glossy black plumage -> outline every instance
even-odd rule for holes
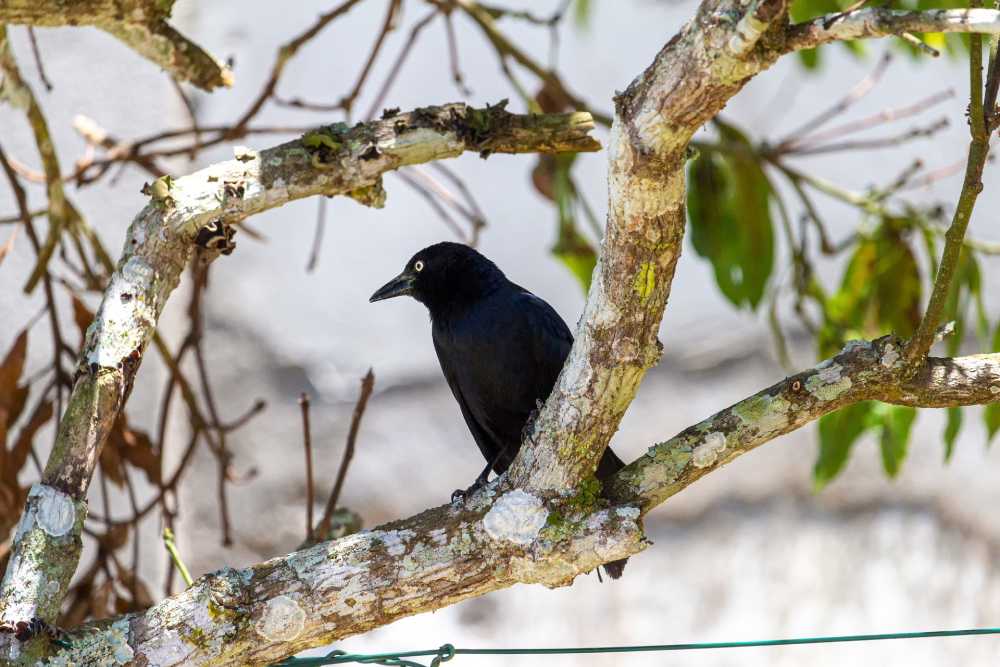
[[[498,474],[505,472],[517,453],[529,421],[550,393],[574,341],[568,326],[547,302],[508,280],[495,264],[473,249],[457,243],[439,243],[414,254],[401,273],[372,296],[371,301],[407,294],[424,303],[431,314],[433,343],[443,372],[475,441],[488,463],[469,491],[486,482],[491,469]],[[621,460],[608,448],[598,466],[597,477],[603,480],[624,466]],[[620,577],[623,560],[605,567],[611,577]]]

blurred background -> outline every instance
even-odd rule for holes
[[[564,172],[531,156],[466,156],[447,163],[472,197],[434,168],[408,178],[387,175],[385,209],[367,209],[346,198],[300,201],[253,217],[235,252],[213,263],[201,306],[204,355],[219,421],[232,423],[260,399],[267,407],[226,439],[231,546],[222,545],[217,458],[206,445],[195,449],[171,503],[178,546],[193,574],[249,564],[294,550],[304,539],[306,492],[299,395],[310,395],[318,515],[334,481],[362,376],[372,367],[376,380],[340,500],[370,527],[447,501],[452,489],[467,486],[482,467],[479,455],[437,366],[424,307],[407,299],[369,305],[367,298],[418,249],[441,240],[468,240],[475,225],[448,201],[482,212],[477,246],[514,280],[549,301],[572,327],[586,297],[578,276],[551,249],[568,238],[567,217],[584,243],[597,244],[582,203],[563,218],[539,182]],[[874,429],[857,440],[844,469],[817,484],[818,440],[815,425],[772,442],[690,487],[647,516],[645,529],[655,545],[631,560],[623,580],[601,584],[593,574],[557,591],[521,586],[399,622],[336,646],[356,653],[438,647],[501,647],[699,642],[998,625],[1000,578],[993,567],[1000,541],[999,451],[987,448],[987,424],[980,409],[969,409],[945,464],[945,411],[921,410],[912,430],[906,459],[890,480]],[[848,192],[877,194],[922,160],[901,194],[912,208],[950,212],[959,191],[966,146],[967,59],[960,47],[933,61],[886,42],[871,42],[861,55],[837,46],[824,49],[814,69],[789,56],[749,84],[723,112],[754,143],[775,145],[869,81],[870,92],[832,116],[830,128],[915,104],[922,112],[889,125],[874,122],[852,142],[913,134],[883,147],[789,155],[785,164]],[[73,119],[83,113],[116,137],[130,139],[190,124],[191,113],[202,126],[231,124],[260,93],[280,45],[310,26],[330,2],[179,2],[171,20],[179,30],[234,65],[236,85],[207,94],[185,86],[189,111],[168,76],[105,33],[89,28],[37,29],[37,41],[51,90],[40,83],[24,28],[9,29],[22,72],[38,96],[66,170],[87,150]],[[756,294],[721,290],[710,251],[695,251],[688,236],[661,331],[664,360],[649,373],[612,444],[623,459],[812,363],[831,343],[796,316],[795,255],[773,213],[773,265]],[[551,29],[512,16],[496,20],[505,35],[545,67],[556,67],[565,86],[597,112],[611,113],[613,92],[624,89],[697,8],[693,1],[595,0],[570,6],[553,43]],[[406,1],[391,19],[395,25],[356,100],[352,121],[362,119],[369,106],[411,108],[460,100],[481,105],[509,97],[512,112],[528,110],[479,25],[459,11],[452,17],[462,83],[454,82],[445,22],[436,16],[407,48],[408,36],[436,5]],[[795,665],[982,665],[995,663],[1000,638],[971,638],[663,654],[544,658],[560,664]],[[281,99],[335,105],[355,84],[392,3],[368,0],[326,28],[289,64],[276,89]],[[20,290],[36,259],[22,234],[0,267],[0,350],[6,351],[30,321],[25,377],[45,371],[54,356],[50,336],[35,316],[46,306],[42,290]],[[980,241],[981,284],[969,294],[971,323],[956,336],[963,352],[986,351],[1000,310],[995,296],[999,275],[990,244],[1000,240],[996,167],[989,167],[969,235]],[[148,199],[139,191],[151,175],[131,164],[86,187],[68,187],[73,201],[115,259],[130,220]],[[155,510],[119,548],[123,563],[137,556],[150,598],[161,598],[169,563],[161,543],[162,518]],[[168,371],[152,352],[140,370],[127,414],[134,432],[157,433]],[[819,193],[810,198],[835,244],[860,231],[880,237],[886,218]],[[575,191],[602,225],[606,206],[605,153],[578,155],[570,172]],[[23,113],[0,105],[0,142],[8,155],[37,170],[40,163]],[[175,176],[232,156],[234,142],[263,148],[290,137],[251,136],[159,162]],[[254,120],[260,125],[299,127],[344,120],[344,111],[319,112],[271,101]],[[168,472],[178,465],[189,438],[188,416],[179,397],[158,448]],[[174,347],[188,334],[192,281],[187,277],[162,316],[161,334]],[[90,503],[118,518],[132,515],[126,488],[94,482]],[[816,279],[835,292],[852,255],[851,250],[812,257]],[[803,208],[788,180],[772,172],[772,210],[785,199],[796,231]],[[929,264],[920,234],[899,236],[913,247],[914,269],[926,290]],[[136,470],[129,485],[144,506],[157,490]],[[67,342],[79,345],[69,300],[59,300]],[[536,665],[539,658],[459,658],[462,663]],[[508,5],[549,17],[563,2],[512,3]],[[0,217],[17,214],[7,183],[0,186]],[[51,440],[51,423],[36,436],[36,453],[44,462]],[[44,207],[44,187],[28,184],[31,208]],[[540,91],[539,79],[518,71],[529,96]],[[81,290],[81,300],[92,312],[100,292]],[[23,487],[38,477],[30,462],[18,477]],[[452,193],[429,204],[426,193],[439,185]],[[770,323],[780,320],[787,360]],[[719,134],[708,127],[697,138],[710,144]],[[750,253],[746,266],[772,263]],[[0,244],[15,227],[0,224]],[[978,299],[988,321],[976,323]],[[191,355],[183,365],[197,383]],[[83,563],[98,553],[93,539]]]

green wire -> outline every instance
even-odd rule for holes
[[[814,644],[967,636],[1000,634],[1000,628],[975,628],[971,629],[812,637],[743,641],[622,646],[542,648],[478,649],[456,648],[450,644],[446,644],[435,650],[424,650],[371,654],[351,654],[341,651],[335,651],[323,657],[309,658],[289,658],[274,665],[274,667],[317,667],[355,662],[365,664],[377,664],[407,667],[425,667],[421,664],[407,658],[432,657],[431,667],[436,667],[457,655],[552,655],[656,652]]]

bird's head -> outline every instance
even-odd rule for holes
[[[460,243],[442,242],[420,250],[407,262],[402,272],[379,289],[370,298],[370,303],[398,296],[408,295],[423,303],[433,312],[453,306],[466,304],[487,295],[506,281],[505,276],[495,264],[472,248]]]

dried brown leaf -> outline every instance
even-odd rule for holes
[[[151,484],[159,485],[161,477],[161,471],[160,458],[154,450],[150,437],[144,431],[128,428],[127,420],[123,415],[116,424],[115,435],[119,455],[131,465],[143,471]]]
[[[0,263],[2,263],[6,256],[9,254],[13,247],[13,244],[19,228],[15,227],[14,230],[6,242],[0,249]]]
[[[85,339],[87,329],[95,316],[83,303],[75,294],[72,298],[72,304],[74,321],[80,333],[82,346]]]
[[[7,454],[0,477],[6,483],[16,484],[17,474],[25,464],[30,453],[33,440],[38,430],[53,417],[53,405],[51,400],[45,400],[36,407],[27,423],[23,425],[13,446]]]
[[[0,364],[0,406],[10,405],[17,390],[17,385],[23,372],[27,348],[27,330],[23,330],[17,337],[4,359]],[[13,423],[13,418],[8,421]]]

